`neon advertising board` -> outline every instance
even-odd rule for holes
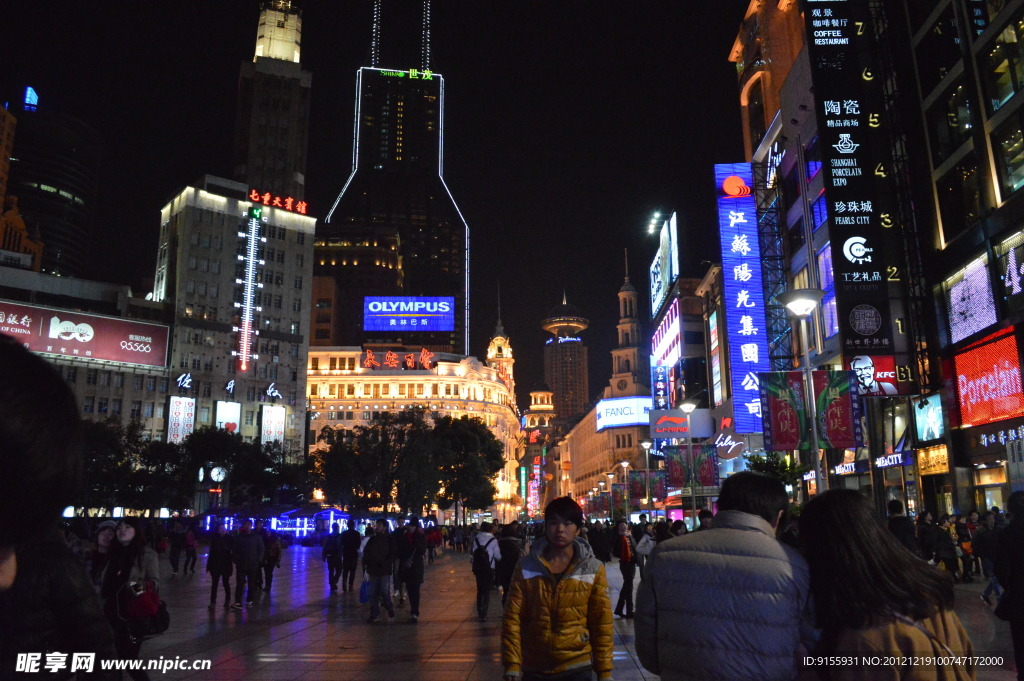
[[[716,309],[709,315],[709,347],[711,359],[712,395],[714,406],[719,406],[723,403],[722,384],[722,376],[721,355],[719,338],[718,313]]]
[[[455,330],[455,297],[396,297],[366,296],[364,300],[363,313],[363,331],[401,331],[448,332]]]
[[[667,409],[669,406],[669,377],[670,367],[656,364],[652,358],[651,364],[652,392],[653,407],[656,409]]]
[[[673,284],[679,275],[678,237],[676,213],[673,213],[670,218],[663,223],[660,232],[660,245],[650,269],[651,305],[652,317],[656,317]]]
[[[651,397],[622,397],[618,398],[600,400],[596,407],[596,430],[599,432],[605,428],[635,426],[647,425],[649,421],[649,414],[653,405]]]
[[[167,412],[167,443],[178,444],[182,442],[194,431],[196,402],[194,398],[175,396],[170,396]]]
[[[266,221],[262,206],[252,206],[247,210],[245,228],[237,233],[241,243],[239,259],[244,263],[243,278],[235,280],[235,284],[242,287],[241,301],[234,302],[234,307],[239,309],[240,324],[232,328],[238,335],[238,348],[231,353],[238,358],[238,369],[243,372],[248,371],[251,361],[259,358],[254,352],[259,331],[254,325],[255,313],[263,310],[258,304],[260,297],[259,290],[263,288],[262,282],[258,281],[260,270],[265,263],[259,256],[260,245],[266,242],[266,238],[261,235],[261,222]]]
[[[30,351],[41,354],[80,358],[156,367],[166,367],[169,333],[169,327],[160,325],[11,302],[0,299],[0,332],[16,339]]]
[[[751,187],[753,183],[751,163],[716,164],[715,173],[724,283],[725,326],[729,349],[735,433],[762,433],[762,415],[758,373],[770,371],[760,253],[755,200]]]
[[[983,256],[968,264],[965,268],[946,280],[944,285],[951,342],[956,343],[996,323],[997,319],[996,308],[989,273],[987,258]],[[1012,278],[1008,286],[1014,285]]]
[[[225,430],[230,433],[237,433],[241,423],[241,403],[229,401],[217,401],[215,413],[215,427]]]
[[[681,329],[678,298],[674,298],[670,304],[661,322],[652,336],[651,346],[655,362],[660,365],[673,366],[681,359]]]
[[[898,189],[892,159],[890,132],[885,117],[884,68],[880,61],[883,51],[877,49],[875,31],[863,29],[874,25],[869,3],[840,0],[814,0],[803,12],[823,167],[823,196],[817,199],[824,210],[821,219],[829,223],[836,313],[845,368],[853,357],[871,356],[878,366],[881,357],[890,357],[896,373],[895,386],[897,394],[913,394],[915,388],[911,357],[911,344],[906,325],[894,321],[906,317],[905,249]]]
[[[284,406],[278,405],[262,405],[261,410],[261,437],[260,442],[264,444],[271,442],[283,442],[284,438],[286,410]]]
[[[278,208],[303,215],[308,214],[308,205],[305,201],[295,199],[292,197],[284,197],[273,194],[269,192],[261,192],[256,189],[250,189],[248,197],[252,202],[266,206]]]
[[[1024,397],[1016,338],[1012,326],[975,343],[954,356],[961,423],[962,427],[977,426],[1012,418],[1024,416]]]

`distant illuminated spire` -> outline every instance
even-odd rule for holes
[[[430,0],[423,0],[423,15],[421,45],[421,70],[430,70],[431,60],[430,28],[431,16],[431,5]]]
[[[565,290],[563,288],[563,300],[562,304],[565,305],[567,305],[567,298]]]
[[[375,68],[379,66],[380,50],[381,18],[381,0],[374,0],[371,43],[370,66]]]
[[[625,263],[625,282],[629,282],[629,275],[628,252],[628,248],[624,249]]]

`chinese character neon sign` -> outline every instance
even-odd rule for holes
[[[249,200],[256,204],[260,204],[264,206],[279,208],[304,215],[308,214],[308,204],[304,201],[295,199],[292,197],[284,197],[273,194],[269,192],[261,192],[256,189],[251,189],[248,196]]]
[[[752,173],[750,164],[721,164],[715,166],[722,253],[722,270],[724,279],[725,325],[728,342],[731,370],[730,380],[736,433],[762,432],[762,419],[757,372],[770,371],[755,200],[751,190]]]
[[[420,69],[411,69],[407,71],[385,70],[381,71],[382,75],[389,77],[402,78],[408,78],[411,80],[417,79],[422,80],[434,80],[435,73],[428,69],[418,70]]]

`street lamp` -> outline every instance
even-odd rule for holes
[[[787,308],[789,312],[801,322],[801,342],[803,353],[802,365],[804,377],[805,401],[805,409],[810,421],[811,442],[816,482],[816,494],[827,490],[827,479],[823,474],[819,450],[812,373],[809,355],[809,346],[811,341],[810,318],[826,293],[822,289],[808,289],[792,289],[776,296],[776,300]]]
[[[627,522],[629,518],[629,487],[627,471],[630,464],[629,460],[623,460],[619,463],[622,467],[623,479],[624,499],[626,500],[627,512]]]
[[[694,529],[697,525],[696,490],[697,475],[695,468],[695,456],[693,450],[693,439],[691,428],[691,414],[697,407],[697,402],[694,400],[687,400],[680,405],[680,409],[685,413],[687,424],[688,452],[688,463],[691,474],[690,486],[691,498],[691,508],[693,517]]]
[[[649,516],[653,523],[653,501],[651,497],[650,482],[649,452],[653,444],[651,440],[644,440],[640,443],[645,453],[645,468],[646,494]]]

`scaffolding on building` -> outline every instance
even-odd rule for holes
[[[768,162],[753,162],[752,167],[758,219],[758,235],[762,264],[762,278],[765,288],[764,296],[770,364],[772,372],[793,369],[793,354],[791,324],[785,307],[777,302],[775,297],[786,291],[788,284],[788,272],[783,239],[781,204],[781,194],[776,169]]]

